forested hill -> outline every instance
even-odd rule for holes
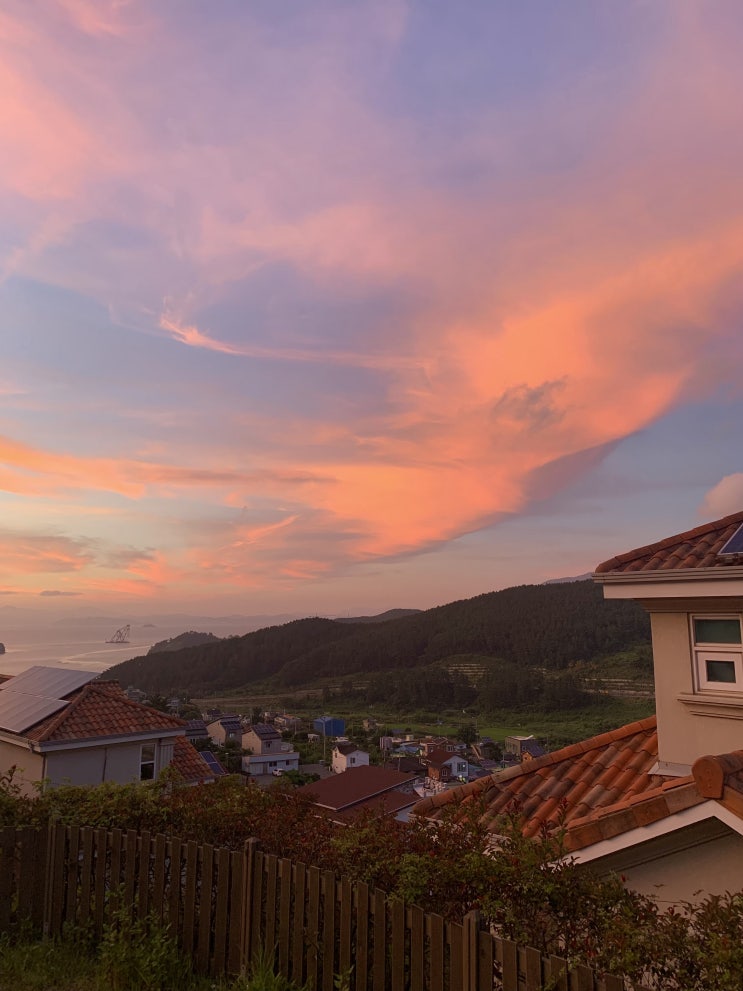
[[[148,691],[181,691],[199,695],[239,688],[270,677],[279,685],[289,687],[308,684],[318,678],[424,666],[460,654],[474,654],[559,671],[576,661],[593,659],[650,640],[649,621],[643,610],[632,601],[604,601],[601,589],[589,580],[563,584],[514,587],[463,600],[395,620],[371,624],[340,623],[329,619],[305,619],[194,648],[136,658],[110,668],[106,675]]]

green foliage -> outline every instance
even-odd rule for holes
[[[153,914],[142,920],[132,918],[132,906],[123,905],[104,928],[98,949],[98,959],[104,979],[102,986],[111,991],[181,991],[189,986],[191,975],[191,963],[180,953],[175,939]]]
[[[524,669],[566,670],[573,663],[592,659],[650,641],[648,617],[635,602],[603,600],[601,590],[591,581],[505,589],[386,622],[344,623],[323,619],[306,619],[210,644],[128,660],[108,672],[123,683],[158,692],[184,691],[197,695],[235,689],[271,678],[279,685],[293,687],[324,678],[336,678],[358,673],[395,672],[394,683],[388,677],[371,691],[396,691],[399,672],[417,670],[406,686],[420,701],[407,700],[406,707],[439,706],[446,691],[470,692],[468,700],[455,701],[449,693],[444,704],[465,707],[471,703],[472,688],[465,679],[449,681],[435,672],[437,663],[457,655],[468,654],[505,661]]]

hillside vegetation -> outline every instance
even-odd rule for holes
[[[447,659],[469,655],[491,660],[500,680],[539,682],[537,668],[563,681],[571,676],[566,669],[650,641],[649,621],[643,610],[631,601],[604,601],[601,591],[591,580],[553,585],[521,586],[485,594],[386,622],[350,623],[318,618],[299,620],[210,644],[130,659],[110,669],[107,675],[150,692],[183,692],[199,696],[244,688],[269,679],[276,687],[292,688],[311,684],[318,679],[401,671],[425,667],[440,668]]]

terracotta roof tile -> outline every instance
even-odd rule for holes
[[[743,512],[739,512],[640,548],[620,554],[598,565],[595,571],[597,575],[624,573],[663,571],[704,568],[722,568],[743,563],[743,555],[718,557],[718,553],[743,522]]]
[[[93,681],[71,695],[69,704],[59,712],[38,723],[23,734],[26,738],[40,742],[82,740],[111,737],[162,730],[174,730],[185,726],[183,720],[130,700],[117,682]]]
[[[174,754],[170,766],[174,770],[181,776],[186,783],[194,783],[213,780],[214,774],[200,754],[184,736],[179,736],[175,738]]]

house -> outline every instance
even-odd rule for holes
[[[242,758],[243,773],[254,775],[262,775],[299,769],[299,754],[293,750],[290,744],[284,742],[281,733],[273,726],[263,723],[258,723],[252,725],[242,736],[242,748],[251,752]]]
[[[239,747],[242,736],[242,724],[239,715],[230,714],[228,715],[221,715],[217,718],[207,723],[207,734],[214,744],[224,747],[228,744],[237,744]]]
[[[338,822],[347,823],[361,814],[393,816],[398,820],[406,821],[411,807],[419,800],[414,788],[416,781],[411,775],[373,765],[363,765],[301,787],[297,792],[307,795],[322,812]]]
[[[337,741],[333,748],[332,754],[331,767],[333,773],[342,773],[355,766],[369,765],[369,754],[361,749],[354,743],[347,741]]]
[[[302,729],[303,722],[301,718],[284,713],[274,717],[274,723],[277,728],[283,731],[295,732]]]
[[[457,753],[464,755],[466,752],[466,745],[460,741],[455,741],[443,736],[436,737],[429,736],[422,739],[419,743],[420,753],[424,757],[436,750],[444,750],[450,754]]]
[[[157,778],[166,768],[171,768],[189,784],[214,780],[211,771],[185,736],[185,724],[181,719],[132,701],[116,682],[98,680],[94,672],[36,666],[0,684],[0,773],[14,766],[18,769],[15,779],[26,793],[33,793],[39,781],[50,787],[63,784],[94,785],[108,781],[123,783]]]
[[[185,721],[185,734],[187,739],[191,742],[198,740],[206,740],[210,738],[208,729],[206,723],[203,719],[194,719]]]
[[[542,830],[563,831],[567,854],[599,873],[620,872],[631,887],[671,904],[706,894],[743,889],[743,511],[617,556],[599,565],[594,575],[608,599],[634,599],[650,614],[655,675],[657,715],[503,770],[471,784],[427,798],[412,811],[435,821],[449,803],[458,803],[458,815],[475,802],[496,834],[500,815],[512,808],[521,812],[524,835],[535,836]]]
[[[345,722],[342,718],[327,716],[317,717],[313,722],[313,727],[316,732],[322,736],[327,737],[341,737],[345,735]]]
[[[422,757],[422,761],[426,768],[427,776],[434,781],[446,783],[453,780],[467,780],[469,775],[469,767],[467,759],[458,753],[452,753],[440,748],[431,751]]]
[[[506,737],[504,743],[504,755],[510,755],[513,759],[521,761],[531,759],[542,756],[546,753],[545,749],[540,745],[533,735],[526,736],[512,735]]]

